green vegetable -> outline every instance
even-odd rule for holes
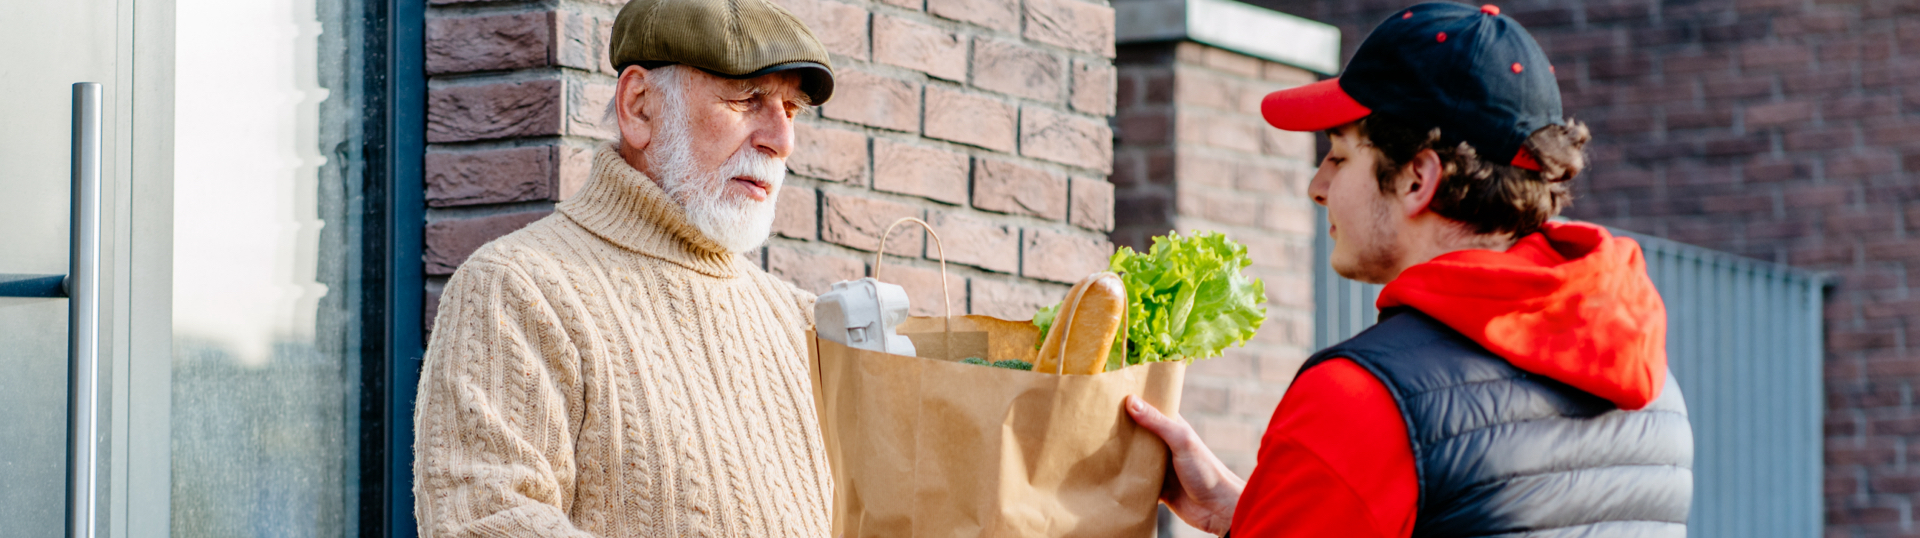
[[[1010,359],[990,362],[978,357],[969,357],[959,361],[964,364],[977,365],[1017,370],[1025,370],[1030,371],[1033,367],[1032,363],[1024,361]]]
[[[1216,232],[1197,231],[1185,237],[1177,233],[1153,238],[1153,245],[1145,255],[1123,246],[1110,259],[1110,270],[1120,274],[1126,287],[1128,316],[1124,342],[1118,337],[1107,364],[1108,371],[1148,362],[1203,359],[1219,356],[1227,346],[1243,344],[1253,336],[1266,318],[1263,284],[1242,274],[1241,269],[1251,264],[1245,247]],[[1043,335],[1050,329],[1059,308],[1057,304],[1037,312],[1033,321]]]

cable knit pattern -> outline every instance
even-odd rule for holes
[[[421,536],[824,537],[829,533],[832,483],[808,377],[804,330],[811,326],[812,295],[780,281],[703,236],[664,192],[607,146],[596,153],[592,181],[552,215],[478,249],[454,274],[445,290],[422,375],[416,412],[415,479],[416,512]]]

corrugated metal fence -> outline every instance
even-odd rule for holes
[[[1818,537],[1822,529],[1822,306],[1824,278],[1814,273],[1675,242],[1615,230],[1641,242],[1650,274],[1667,307],[1669,316],[1668,353],[1674,377],[1684,393],[1695,431],[1695,493],[1688,536],[1720,538]],[[1353,335],[1373,323],[1378,286],[1351,282],[1332,273],[1327,261],[1329,245],[1323,211],[1315,241],[1316,348],[1323,348]]]

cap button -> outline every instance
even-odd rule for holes
[[[1487,4],[1480,7],[1480,9],[1483,13],[1496,16],[1500,14],[1500,9],[1497,5]]]

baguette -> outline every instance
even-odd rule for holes
[[[1125,326],[1126,296],[1122,279],[1113,272],[1101,272],[1090,275],[1075,285],[1063,301],[1053,324],[1041,346],[1034,362],[1035,372],[1087,375],[1104,373],[1112,344]]]

